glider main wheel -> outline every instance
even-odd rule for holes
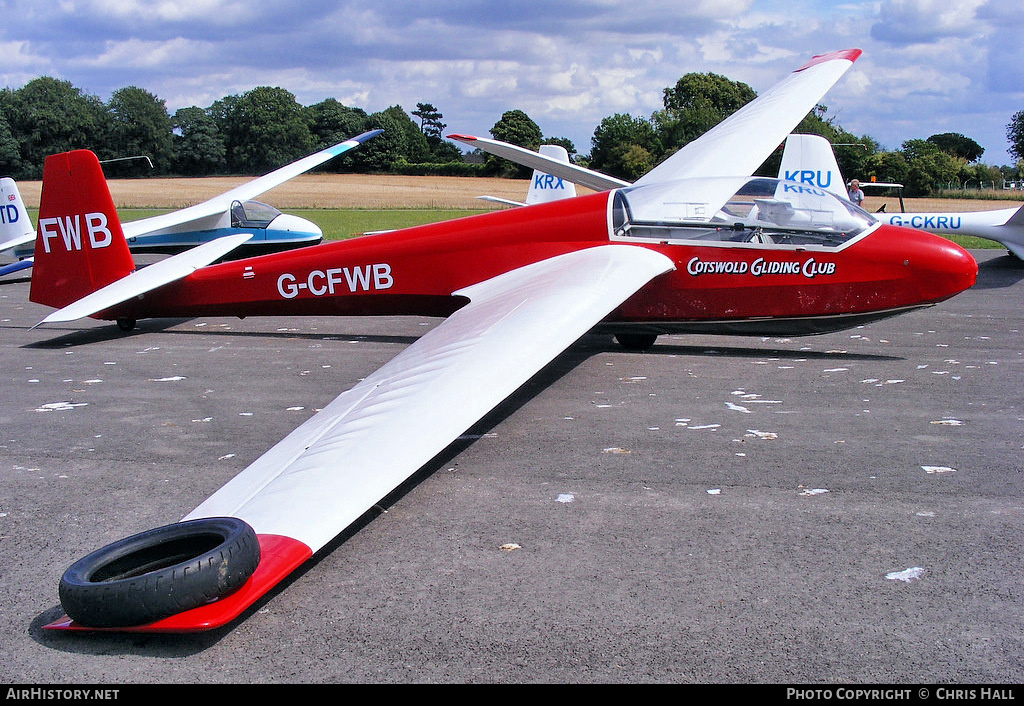
[[[638,333],[619,333],[614,336],[616,341],[625,349],[633,351],[641,351],[650,349],[655,343],[657,338],[657,334]]]
[[[112,543],[78,560],[66,570],[59,583],[58,591],[62,607],[71,619],[86,627],[124,627],[147,624],[216,600],[239,589],[256,569],[260,558],[258,539],[250,526],[239,518],[221,517],[185,521],[146,531]]]

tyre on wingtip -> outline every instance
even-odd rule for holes
[[[147,624],[219,599],[239,589],[255,571],[260,559],[260,548],[255,532],[246,522],[234,517],[216,517],[179,522],[139,533],[102,547],[73,563],[63,574],[58,589],[62,607],[69,617],[82,626],[97,628],[124,627]]]

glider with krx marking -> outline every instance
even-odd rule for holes
[[[545,172],[535,168],[532,175],[525,202],[518,202],[503,198],[485,195],[476,198],[512,206],[530,205],[574,197],[577,195],[574,182]],[[561,164],[569,164],[569,154],[564,146],[552,144],[544,144],[539,147],[539,154],[555,160]]]
[[[314,153],[198,204],[165,214],[123,223],[121,229],[132,253],[179,253],[231,235],[234,247],[224,250],[222,242],[209,252],[219,252],[218,257],[246,257],[316,244],[322,241],[323,234],[319,226],[299,216],[283,213],[274,207],[254,199],[264,193],[354,148],[383,131],[373,130]],[[17,261],[0,268],[0,276],[32,266],[35,253],[34,247],[35,233],[14,182],[7,177],[0,181],[0,196],[8,200],[8,210],[20,208],[21,219],[9,222],[0,217],[0,251],[11,249]],[[39,233],[44,239],[43,248],[48,250],[56,238],[62,238],[70,247],[89,235],[88,224],[60,220],[50,216],[39,224]]]
[[[606,330],[628,348],[649,347],[660,333],[687,331],[795,335],[839,330],[940,302],[973,285],[978,265],[963,249],[931,234],[888,226],[824,190],[750,176],[861,54],[850,49],[815,58],[630,186],[257,257],[200,266],[210,255],[169,257],[162,272],[135,271],[95,157],[86,151],[54,155],[46,161],[41,218],[78,218],[95,225],[96,236],[69,250],[55,237],[48,252],[38,249],[31,301],[58,308],[42,324],[89,316],[130,326],[150,317],[352,315],[412,314],[444,318],[436,327],[306,421],[180,520],[101,548],[68,567],[58,587],[66,618],[48,626],[53,629],[160,631],[198,631],[227,624],[437,455],[587,332]]]

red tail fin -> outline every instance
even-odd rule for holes
[[[45,160],[33,268],[29,299],[34,302],[60,308],[134,271],[135,267],[99,162],[90,150],[79,150],[49,156]]]

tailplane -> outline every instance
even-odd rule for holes
[[[33,302],[59,308],[77,300],[133,272],[135,266],[127,244],[101,167],[95,155],[86,149],[47,156],[44,163],[43,180],[37,227],[33,272],[29,298]]]

